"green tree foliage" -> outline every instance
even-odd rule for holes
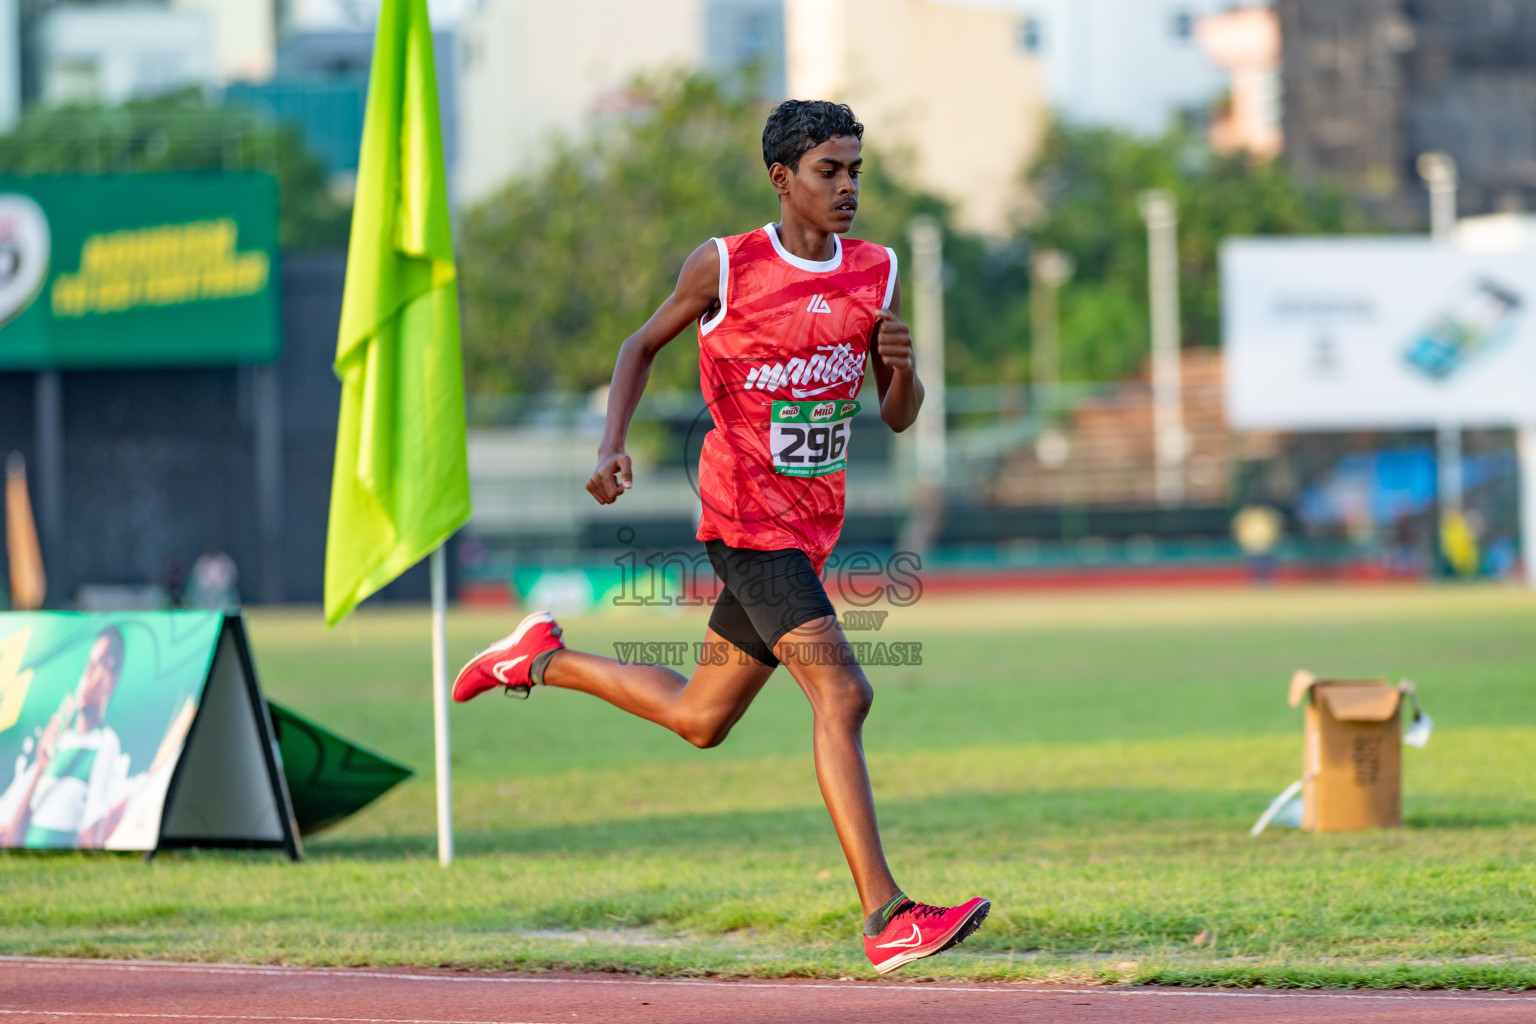
[[[1219,344],[1218,250],[1223,238],[1242,235],[1344,233],[1366,230],[1365,217],[1338,196],[1304,190],[1281,162],[1255,163],[1241,156],[1218,157],[1186,134],[1177,131],[1159,139],[1143,139],[1110,129],[1057,126],[1051,131],[1028,181],[1042,214],[1030,233],[1035,246],[1059,248],[1074,256],[1077,275],[1062,291],[1062,369],[1067,378],[1108,381],[1138,369],[1148,350],[1146,230],[1138,205],[1141,192],[1152,187],[1170,191],[1178,205],[1182,328],[1184,345]]]
[[[538,176],[509,183],[500,193],[467,212],[461,224],[459,260],[465,307],[466,362],[472,391],[519,392],[555,388],[590,388],[608,380],[619,343],[637,328],[669,292],[687,255],[710,236],[729,234],[771,219],[776,205],[752,159],[758,143],[749,130],[757,109],[746,101],[729,97],[707,79],[694,79],[637,85],[632,93],[633,113],[612,116],[598,125],[589,144],[556,143]],[[697,373],[682,345],[674,345],[657,360],[651,385],[681,387]]]
[[[323,167],[308,153],[296,131],[267,122],[246,111],[210,105],[196,90],[114,106],[76,105],[35,110],[26,115],[11,132],[0,137],[0,173],[17,175],[139,173],[178,171],[268,170],[278,178],[280,197],[280,243],[286,248],[337,248],[345,246],[351,209],[328,192]]]
[[[760,159],[760,135],[766,107],[706,77],[681,75],[640,81],[631,89],[628,113],[605,115],[585,143],[555,143],[535,176],[516,180],[465,214],[460,235],[467,363],[472,390],[490,394],[592,388],[608,382],[618,346],[666,298],[687,255],[711,236],[739,233],[777,217],[777,202]],[[1137,370],[1148,349],[1146,239],[1137,196],[1148,187],[1168,188],[1179,203],[1181,280],[1185,344],[1210,345],[1218,342],[1217,249],[1227,235],[1356,231],[1366,225],[1340,198],[1304,191],[1281,165],[1218,157],[1184,134],[1148,140],[1107,129],[1056,127],[1026,181],[1040,214],[1028,230],[998,239],[959,232],[943,200],[903,185],[902,161],[872,135],[865,138],[866,173],[855,236],[891,245],[910,271],[907,226],[919,212],[938,217],[945,234],[946,363],[950,381],[962,384],[1021,383],[1029,378],[1028,256],[1038,246],[1060,247],[1075,256],[1078,273],[1062,294],[1062,364],[1068,379],[1109,380]],[[686,334],[657,359],[652,387],[691,391],[697,380],[696,348]],[[913,296],[908,286],[904,312],[911,319]]]
[[[760,156],[765,106],[697,74],[641,81],[631,90],[632,113],[599,121],[592,142],[557,144],[537,176],[515,181],[465,215],[460,236],[460,264],[464,290],[466,353],[471,389],[482,393],[591,388],[608,382],[618,347],[669,293],[687,256],[710,237],[740,233],[777,218],[778,204]],[[946,228],[950,280],[947,310],[950,361],[961,374],[996,380],[992,352],[1002,337],[1022,352],[1021,313],[1010,321],[1006,294],[1021,308],[1022,264],[1014,247],[997,250]],[[908,267],[907,224],[920,212],[950,223],[942,201],[904,187],[875,140],[867,136],[861,206],[853,235],[892,246]],[[697,348],[686,334],[657,358],[651,387],[690,390],[697,385]],[[996,302],[987,289],[1005,294]]]

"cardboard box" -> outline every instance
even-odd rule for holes
[[[1382,680],[1319,680],[1307,671],[1297,671],[1290,686],[1289,701],[1293,708],[1306,699],[1302,829],[1320,832],[1345,831],[1401,825],[1401,705],[1405,689]]]

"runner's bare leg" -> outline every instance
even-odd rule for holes
[[[690,678],[664,666],[632,663],[569,649],[561,650],[551,659],[543,674],[544,684],[589,693],[623,710],[666,727],[697,747],[712,747],[722,742],[773,673],[773,668],[750,659],[712,630],[706,630],[706,643],[728,650],[730,656],[726,665],[698,665]]]
[[[864,915],[868,916],[900,891],[888,867],[881,844],[871,787],[862,744],[862,725],[873,701],[873,690],[853,655],[835,616],[822,617],[789,632],[773,649],[810,700],[814,715],[814,754],[818,783],[859,892]],[[801,644],[815,645],[811,650],[833,653],[833,657],[800,658]]]
[[[899,891],[884,857],[862,745],[862,724],[872,702],[873,691],[850,650],[834,615],[801,626],[781,639],[775,651],[810,700],[814,716],[813,746],[818,783],[857,887],[865,916],[881,906]],[[741,657],[738,649],[709,629],[706,642],[725,644],[732,654],[729,665],[699,665],[690,679],[665,666],[627,663],[566,648],[553,656],[542,677],[545,684],[589,693],[623,710],[668,728],[696,746],[711,747],[722,742],[773,673],[772,667]],[[800,643],[831,644],[844,649],[841,657],[803,661],[798,656]]]

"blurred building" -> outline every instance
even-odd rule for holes
[[[1459,169],[1461,211],[1468,214],[1530,209],[1536,202],[1536,4],[1503,0],[1277,0],[1283,43],[1284,127],[1288,162],[1304,177],[1336,183],[1368,202],[1378,217],[1399,228],[1420,227],[1426,220],[1427,199],[1414,167],[1420,154],[1439,149],[1452,155]]]
[[[1041,61],[1050,107],[1070,122],[1112,126],[1140,134],[1160,134],[1181,117],[1203,122],[1210,104],[1226,87],[1226,76],[1202,51],[1195,36],[1199,20],[1238,5],[1230,0],[1013,0],[1010,5],[1018,14],[1017,37],[1020,46]]]
[[[752,70],[759,88],[769,96],[781,95],[784,81],[783,0],[597,0],[485,0],[462,21],[457,61],[463,128],[457,182],[461,201],[473,201],[488,195],[512,177],[538,169],[553,139],[581,137],[594,113],[624,110],[627,88],[636,76],[671,68],[715,70],[729,76]]]
[[[209,89],[232,82],[259,80],[272,74],[277,13],[272,0],[129,0],[117,2],[43,4],[24,0],[0,0],[0,124],[8,123],[6,109],[15,109],[21,98],[52,104],[82,102],[113,104],[189,87]],[[16,102],[7,107],[7,89],[21,90]]]
[[[953,201],[964,226],[989,233],[1004,234],[1018,198],[1020,178],[1038,143],[1047,117],[1041,64],[1019,38],[1017,16],[1005,10],[968,7],[921,0],[788,0],[786,7],[787,82],[790,96],[840,99],[851,104],[867,128],[866,138],[909,161],[911,181]]]
[[[307,146],[334,176],[356,173],[374,40],[373,29],[333,28],[292,31],[284,36],[277,49],[274,74],[265,82],[236,84],[225,90],[225,102],[250,108],[272,119],[293,125],[303,136]],[[454,181],[459,145],[459,120],[454,33],[434,30],[433,38],[445,163],[450,182]]]
[[[218,82],[213,19],[209,11],[140,4],[73,4],[51,7],[37,25],[41,99],[48,104],[86,103],[119,104],[128,100],[189,87],[212,89]]]
[[[704,67],[727,76],[748,72],[754,75],[759,90],[765,97],[780,98],[786,95],[784,0],[709,0],[704,7],[705,29]]]
[[[171,0],[171,7],[183,10],[207,11],[212,26],[214,54],[218,80],[222,84],[245,81],[260,81],[270,77],[274,67],[277,21],[276,0]]]
[[[250,109],[264,117],[293,126],[302,135],[309,151],[318,157],[332,175],[355,173],[365,111],[372,38],[371,33],[355,30],[297,32],[284,38],[277,51],[275,73],[265,81],[232,85],[224,93],[225,103]]]
[[[590,130],[593,114],[622,112],[629,106],[627,88],[636,76],[669,69],[706,69],[732,77],[751,69],[765,97],[838,98],[850,102],[886,150],[905,147],[915,183],[955,199],[967,225],[991,232],[1005,230],[1017,182],[1043,130],[1049,109],[1074,122],[1103,124],[1145,134],[1158,134],[1183,118],[1203,127],[1212,104],[1227,87],[1230,73],[1205,54],[1195,37],[1201,20],[1240,5],[1225,0],[871,0],[561,0],[481,0],[462,18],[457,58],[463,127],[457,183],[461,199],[475,202],[511,178],[538,169],[554,138],[578,138]],[[981,178],[959,186],[943,157],[963,139]],[[1274,95],[1263,100],[1272,120]]]
[[[1265,6],[1240,7],[1201,19],[1196,26],[1197,37],[1207,56],[1230,74],[1230,88],[1211,125],[1211,143],[1218,152],[1243,151],[1266,160],[1278,155],[1282,147],[1280,79],[1280,42],[1279,20],[1272,8]]]

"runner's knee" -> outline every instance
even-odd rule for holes
[[[856,724],[862,723],[871,709],[874,695],[872,687],[862,673],[856,670],[837,672],[821,682],[812,698],[813,708],[819,719]]]
[[[702,749],[712,748],[721,744],[727,737],[734,723],[731,718],[712,711],[703,712],[689,710],[678,713],[673,722],[673,730],[689,743]]]

